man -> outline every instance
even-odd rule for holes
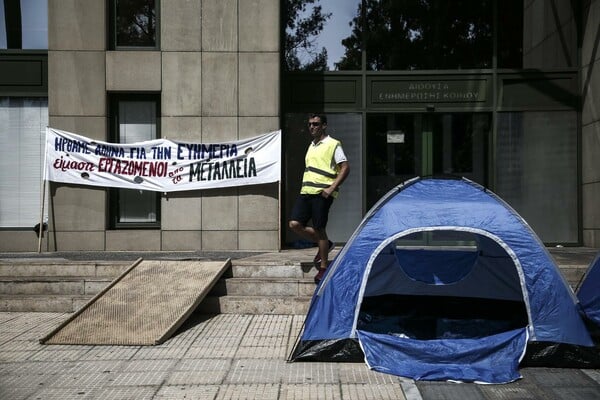
[[[323,114],[312,114],[308,121],[308,128],[312,139],[305,157],[305,169],[303,174],[301,191],[292,211],[289,223],[290,229],[302,237],[318,244],[318,252],[314,259],[318,272],[315,278],[315,283],[319,283],[323,276],[328,265],[328,253],[334,248],[334,243],[329,240],[326,231],[329,210],[334,199],[338,196],[339,187],[349,174],[349,165],[340,142],[327,134],[327,117]],[[312,226],[307,226],[308,220],[312,220]]]

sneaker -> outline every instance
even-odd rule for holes
[[[314,282],[318,285],[325,275],[326,269],[320,268],[319,268],[317,273],[314,278]]]
[[[319,250],[318,250],[316,255],[315,256],[313,261],[315,264],[319,264],[321,262],[321,258]],[[327,241],[329,242],[328,253],[330,253],[333,249],[335,246],[335,245],[331,240]]]

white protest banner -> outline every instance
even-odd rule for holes
[[[252,138],[229,142],[207,143],[194,143],[174,141],[163,139],[127,144],[109,143],[91,139],[80,135],[51,128],[48,128],[46,138],[46,168],[45,179],[50,181],[86,185],[146,190],[166,192],[251,185],[275,182],[280,181],[281,167],[281,130],[276,131]]]

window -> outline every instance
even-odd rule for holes
[[[109,0],[109,41],[111,49],[115,50],[125,48],[129,49],[134,48],[157,49],[158,45],[157,35],[158,29],[157,22],[158,0]]]
[[[48,49],[48,7],[47,0],[0,0],[0,49]]]
[[[160,95],[120,95],[116,94],[111,96],[110,106],[111,116],[111,140],[120,143],[131,143],[155,139],[159,137]],[[111,189],[109,194],[110,214],[110,228],[114,229],[133,228],[160,228],[160,196],[158,192],[126,189]]]
[[[498,17],[497,30],[498,44],[497,63],[498,68],[513,68],[518,69],[523,68],[523,0],[513,0],[504,2],[498,7]]]
[[[362,36],[360,20],[361,6],[361,0],[342,1],[332,0],[313,0],[304,2],[292,1],[286,1],[284,10],[285,39],[285,59],[284,68],[289,71],[316,71],[361,70],[362,46]]]
[[[31,228],[40,222],[40,208],[45,139],[45,129],[48,123],[48,103],[46,98],[32,98],[0,97],[0,228]],[[47,216],[47,206],[44,212]]]
[[[429,1],[407,0],[402,2],[396,1],[380,1],[368,2],[365,11],[365,44],[367,63],[367,69],[377,71],[388,70],[464,69],[477,68],[492,68],[492,0],[463,0],[453,1],[437,0]]]
[[[311,71],[362,70],[363,54],[366,59],[366,69],[373,71],[396,70],[463,69],[492,68],[493,34],[493,0],[457,0],[453,1],[439,0],[426,1],[412,0],[397,1],[371,0],[354,0],[350,1],[318,0],[294,1],[288,0],[284,9],[285,43],[285,69],[289,71]]]

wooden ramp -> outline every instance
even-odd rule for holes
[[[205,261],[154,261],[138,259],[131,267],[60,326],[39,341],[43,344],[130,345],[154,345],[162,343],[170,337],[189,316],[208,293],[220,277],[231,264],[229,259],[223,262]]]

